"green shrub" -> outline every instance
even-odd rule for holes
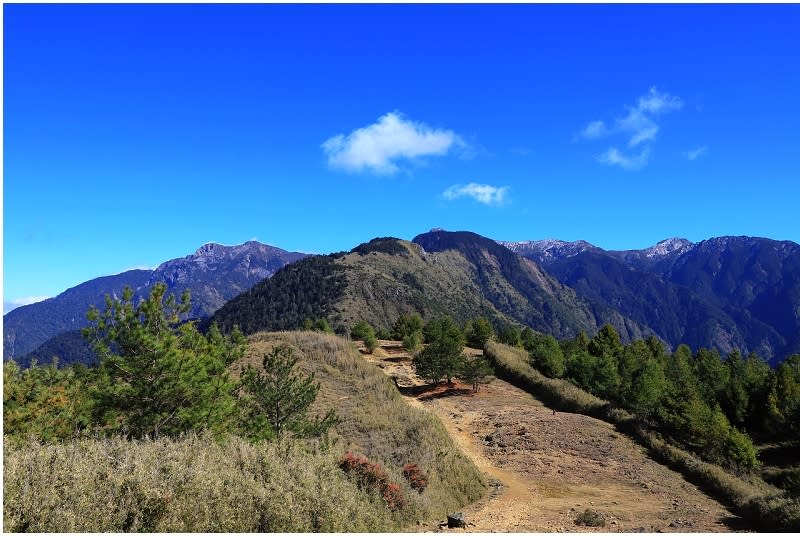
[[[412,353],[417,351],[421,347],[423,338],[422,333],[418,331],[405,336],[402,338],[403,348]]]
[[[486,343],[495,337],[495,332],[493,326],[487,318],[483,317],[469,320],[466,325],[464,331],[465,341],[468,346],[478,349],[483,349]]]
[[[363,341],[368,352],[372,353],[377,344],[377,339],[375,331],[371,325],[365,321],[362,320],[355,324],[351,330],[351,337]]]
[[[530,366],[528,353],[520,348],[516,348],[490,341],[486,346],[485,354],[494,366],[496,375],[513,383],[528,391],[535,393],[537,397],[550,406],[560,410],[584,413],[595,416],[602,416],[609,408],[609,404],[595,396],[564,380],[548,378]]]

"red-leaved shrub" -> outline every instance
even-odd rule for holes
[[[394,511],[401,509],[405,503],[401,488],[399,485],[390,481],[387,474],[379,464],[371,462],[366,458],[362,456],[357,456],[350,452],[346,452],[340,461],[339,466],[344,472],[355,477],[356,481],[360,488],[378,492],[384,500],[389,508]]]
[[[419,466],[414,463],[406,463],[403,468],[403,474],[407,481],[408,481],[411,488],[416,490],[420,493],[428,486],[428,478]]]

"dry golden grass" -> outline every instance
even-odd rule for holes
[[[383,531],[396,529],[398,524],[381,502],[359,490],[337,467],[338,456],[334,451],[323,452],[298,442],[250,444],[240,438],[231,438],[223,444],[206,437],[189,436],[181,439],[160,439],[156,441],[128,441],[120,439],[84,440],[60,444],[41,445],[34,441],[4,442],[4,530],[12,532],[119,532],[126,531],[169,532],[240,532]]]
[[[42,444],[32,439],[4,438],[4,525],[7,532],[110,532],[133,531],[174,532],[334,532],[396,531],[420,521],[441,519],[448,513],[482,497],[487,489],[482,473],[460,453],[436,417],[406,404],[391,381],[373,366],[365,362],[353,343],[332,335],[310,332],[254,334],[246,358],[230,370],[236,378],[246,363],[260,367],[262,356],[278,343],[292,346],[303,369],[314,372],[322,387],[312,410],[321,414],[334,407],[341,420],[332,433],[333,443],[287,439],[276,443],[251,444],[235,436],[220,441],[203,435],[153,441],[126,441],[122,439],[89,439],[59,444]],[[350,450],[382,465],[391,481],[401,485],[405,507],[393,513],[378,494],[363,491],[337,466],[343,454]],[[404,464],[417,464],[430,480],[421,494],[402,477]]]

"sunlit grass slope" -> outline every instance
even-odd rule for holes
[[[314,372],[322,388],[312,410],[322,413],[334,407],[341,420],[332,433],[332,443],[294,439],[254,445],[232,435],[221,439],[198,435],[152,441],[128,441],[121,439],[91,439],[44,445],[33,439],[4,438],[4,530],[15,532],[110,532],[133,531],[174,532],[353,532],[402,530],[418,522],[442,519],[448,513],[483,496],[487,486],[477,468],[459,452],[436,417],[405,403],[390,380],[372,365],[365,362],[352,343],[336,336],[307,332],[254,334],[245,362],[260,366],[261,356],[276,344],[286,344],[295,350],[301,368]],[[404,500],[401,508],[391,510],[380,494],[361,486],[338,467],[345,451],[368,457],[369,461],[381,465],[391,482],[398,484]],[[403,466],[415,463],[427,476],[428,485],[420,494],[403,478]],[[234,363],[232,370],[235,376],[245,363]]]

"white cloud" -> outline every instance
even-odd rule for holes
[[[659,129],[657,124],[641,110],[635,108],[629,110],[628,115],[616,121],[617,131],[630,135],[628,142],[628,147],[634,147],[641,143],[655,139]]]
[[[635,105],[626,107],[628,114],[615,119],[612,127],[607,127],[604,121],[593,121],[589,123],[581,130],[579,137],[587,139],[594,139],[616,135],[624,135],[627,139],[627,146],[631,148],[642,146],[642,151],[635,157],[626,157],[613,147],[598,157],[599,161],[609,164],[622,166],[628,169],[637,169],[646,165],[649,158],[650,144],[655,141],[660,129],[656,121],[657,116],[681,109],[684,103],[679,97],[660,92],[653,86],[645,95],[639,97]]]
[[[147,270],[152,271],[154,270],[158,267],[145,264],[137,264],[124,269],[117,274],[120,274],[128,271],[135,270]]]
[[[33,296],[27,297],[18,298],[3,302],[3,315],[18,307],[35,303],[48,299],[51,296]]]
[[[622,153],[615,147],[611,147],[604,153],[598,156],[598,160],[603,163],[610,165],[617,165],[625,169],[633,170],[642,168],[648,163],[650,155],[650,151],[649,147],[645,147],[638,155],[627,156]]]
[[[693,150],[688,151],[685,153],[688,160],[693,161],[707,153],[708,148],[704,145],[697,148]]]
[[[401,159],[412,160],[426,156],[444,155],[455,146],[466,146],[459,136],[452,131],[432,128],[423,123],[406,119],[400,112],[394,111],[382,116],[374,124],[354,130],[349,134],[339,134],[328,139],[321,146],[328,158],[328,165],[333,168],[338,168],[350,171],[360,171],[369,170],[379,174],[393,174],[399,170],[396,161]]]
[[[444,191],[442,195],[446,200],[454,200],[463,197],[470,197],[479,202],[487,205],[500,206],[508,202],[507,196],[510,188],[507,186],[498,187],[486,184],[470,183],[465,185],[456,184],[451,186]]]
[[[683,103],[681,99],[675,96],[670,95],[666,93],[659,93],[655,87],[651,87],[648,94],[639,98],[637,108],[641,111],[656,114],[665,112],[678,110],[683,107]]]
[[[602,137],[608,135],[610,132],[603,121],[599,120],[597,121],[592,121],[581,131],[580,136],[588,139],[592,139]]]

